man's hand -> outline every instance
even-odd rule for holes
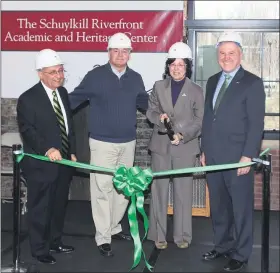
[[[172,143],[170,144],[177,145],[175,146],[179,145],[180,141],[182,138],[182,136],[178,133],[173,135],[174,140],[170,142]]]
[[[72,161],[76,162],[77,160],[76,156],[73,154],[71,154],[71,161]]]
[[[206,166],[205,154],[203,152],[200,157],[200,161],[202,166]]]
[[[62,158],[61,154],[59,150],[55,148],[51,148],[47,151],[46,155],[51,161],[60,160],[62,160]]]
[[[160,119],[161,123],[164,123],[164,119],[168,119],[167,120],[168,123],[170,120],[167,114],[165,113],[160,115]]]
[[[238,168],[237,170],[237,176],[248,174],[250,170],[251,166],[249,166],[247,167]],[[252,161],[251,158],[245,157],[247,156],[242,156],[239,162],[240,163],[248,163]]]

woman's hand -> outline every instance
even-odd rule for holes
[[[170,142],[172,143],[170,144],[177,145],[175,146],[179,145],[180,142],[183,138],[181,134],[179,133],[173,135],[174,140]]]
[[[160,119],[161,123],[164,123],[164,119],[168,119],[167,120],[168,123],[170,120],[167,114],[165,113],[160,115]]]

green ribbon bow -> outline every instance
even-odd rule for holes
[[[153,179],[153,175],[151,169],[147,169],[143,170],[137,166],[127,169],[126,167],[122,166],[117,169],[114,175],[113,182],[117,190],[121,191],[125,196],[131,198],[131,203],[128,209],[128,216],[131,234],[134,241],[134,261],[132,266],[130,270],[136,267],[139,263],[141,259],[143,253],[144,260],[147,267],[151,272],[152,267],[147,261],[142,247],[142,243],[146,237],[149,226],[149,222],[148,218],[144,209],[144,197],[143,193],[149,186]],[[140,239],[139,230],[137,216],[137,210],[142,216],[144,221],[144,225],[145,233],[141,241]]]

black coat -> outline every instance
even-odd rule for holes
[[[23,143],[23,149],[25,153],[31,153],[39,155],[45,155],[48,150],[53,147],[61,150],[61,131],[58,123],[57,118],[50,100],[41,82],[39,82],[20,96],[18,100],[17,109],[17,115],[19,130]],[[43,176],[47,177],[51,180],[56,177],[59,165],[34,159],[29,157],[25,157],[22,162],[22,168],[24,173],[28,176],[38,179]],[[58,91],[64,106],[67,118],[69,132],[68,137],[70,146],[69,151],[69,159],[71,154],[75,154],[75,137],[73,127],[73,122],[71,110],[70,108],[67,90],[63,87],[59,87]]]
[[[250,158],[257,157],[260,149],[264,126],[265,104],[265,95],[263,82],[259,77],[245,70],[241,67],[232,80],[215,115],[213,109],[212,101],[218,81],[222,72],[216,74],[209,78],[206,88],[206,93],[204,114],[202,126],[202,136],[201,140],[202,150],[205,154],[206,160],[210,158],[214,160],[216,164],[239,162],[242,155]]]

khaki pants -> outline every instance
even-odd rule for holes
[[[102,174],[99,172],[92,172],[90,175],[90,186],[91,200],[92,214],[96,229],[95,239],[98,246],[107,243],[111,243],[111,236],[122,231],[122,227],[119,223],[123,217],[128,204],[128,199],[122,194],[117,193],[114,187],[112,179],[113,175]],[[95,140],[90,138],[89,142],[91,153],[91,164],[102,167],[105,167],[114,169],[120,165],[124,165],[127,167],[133,167],[136,140],[126,143],[112,143]]]

